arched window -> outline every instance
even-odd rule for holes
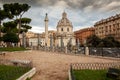
[[[69,32],[69,28],[67,28],[68,33]]]
[[[61,28],[61,31],[63,31],[63,28]]]

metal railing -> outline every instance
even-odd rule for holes
[[[90,55],[100,56],[107,57],[111,57],[120,58],[120,48],[100,48],[90,47],[89,50]]]

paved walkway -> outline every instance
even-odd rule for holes
[[[62,54],[58,53],[60,54],[50,52],[34,51],[29,51],[25,52],[16,52],[8,54],[7,54],[5,58],[8,59],[18,59],[22,60],[20,59],[27,60],[32,60],[33,62],[34,67],[36,67],[37,71],[36,75],[31,79],[34,80],[67,80],[68,76],[68,71],[70,63],[78,63],[83,62],[81,63],[94,62],[113,62],[113,60],[103,59],[91,57],[84,56],[80,56],[70,55]]]

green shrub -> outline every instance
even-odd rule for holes
[[[0,51],[19,51],[28,50],[22,47],[2,47],[1,49],[0,47]]]
[[[87,70],[73,70],[74,75],[76,80],[113,80],[111,79],[106,77],[107,70],[89,70],[85,69]]]
[[[0,65],[0,80],[15,80],[21,76],[25,73],[29,71],[31,69],[27,67],[24,67],[12,66]]]
[[[32,80],[29,78],[25,79],[28,80]]]

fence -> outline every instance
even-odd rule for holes
[[[105,57],[103,56],[108,57],[120,58],[120,48],[99,48],[93,47],[89,47],[89,55],[100,56],[101,56]],[[49,51],[56,52],[67,53],[80,54],[86,54],[85,49],[85,47],[77,47],[73,48],[61,47],[63,48],[59,47],[46,47],[42,46],[44,47],[38,47],[38,50],[47,51],[51,52]]]
[[[85,54],[85,47],[79,47],[77,53],[78,54]]]
[[[54,52],[67,53],[65,52],[70,53],[81,54],[85,54],[85,47],[81,47],[74,49],[70,48],[72,49],[68,49],[67,47],[46,47],[42,46],[38,48],[36,49],[40,50],[44,51],[48,51],[51,52],[49,51]],[[36,48],[31,48],[35,50]],[[67,51],[66,52],[66,50],[67,50]]]
[[[120,68],[120,62],[111,62],[107,63],[75,63],[70,65],[69,76],[69,80],[76,80],[74,74],[73,75],[73,70],[81,70],[85,69],[98,70],[102,70],[110,68],[110,67],[115,68]]]
[[[46,47],[42,46],[41,48],[40,46],[38,50],[46,51],[51,52],[60,52],[65,53],[65,47],[60,48],[62,47]]]
[[[120,58],[120,48],[100,48],[90,47],[89,50],[89,54],[91,55],[102,56],[105,57],[103,56],[107,57],[111,57]]]
[[[83,69],[90,69],[94,70],[99,69],[97,70],[104,69],[108,69],[110,67],[116,68],[120,68],[120,62],[112,62],[110,63],[82,63],[70,64],[72,65],[72,69],[78,70]]]

